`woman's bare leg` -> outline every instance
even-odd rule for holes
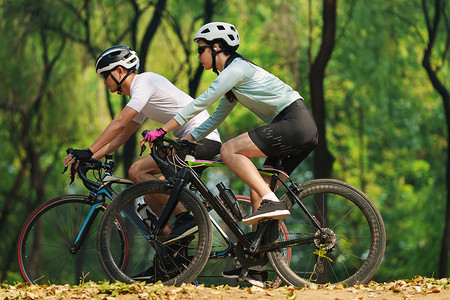
[[[253,142],[249,137],[248,133],[244,133],[230,140],[222,145],[221,154],[223,160],[231,170],[237,176],[252,189],[251,199],[253,211],[257,208],[261,207],[261,198],[265,198],[274,202],[279,202],[279,201],[270,189],[268,184],[264,178],[260,174],[257,169],[251,161],[250,158],[261,157],[267,157]],[[261,218],[272,218],[279,219],[289,216],[289,211],[280,203],[276,204],[271,202],[265,207],[274,206],[273,212],[269,211],[265,212],[255,212],[250,216],[244,218],[243,223],[247,225],[256,224]]]

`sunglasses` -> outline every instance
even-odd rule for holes
[[[105,81],[108,77],[109,77],[110,73],[111,72],[103,72],[101,75]]]
[[[198,48],[197,50],[199,55],[204,54],[202,53],[206,50],[204,49],[211,47],[208,45],[204,45],[206,46],[202,46],[198,47]]]

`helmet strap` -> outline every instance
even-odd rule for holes
[[[117,85],[118,87],[117,93],[120,94],[122,94],[122,89],[121,85],[126,79],[133,71],[132,69],[128,70],[127,69],[127,73],[124,77],[120,82],[111,74],[113,73],[110,73],[111,78],[112,78]]]
[[[217,75],[218,77],[219,73],[216,67],[216,55],[222,52],[222,49],[218,50],[220,51],[215,51],[213,47],[211,47],[212,60],[212,64],[213,70]]]

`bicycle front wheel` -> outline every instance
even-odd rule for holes
[[[384,224],[380,214],[377,209],[367,196],[356,188],[344,182],[330,179],[320,179],[309,181],[299,185],[298,199],[312,216],[308,217],[304,210],[287,194],[281,198],[294,205],[290,208],[291,215],[283,220],[289,232],[289,240],[318,236],[314,240],[310,239],[308,244],[291,245],[291,257],[289,265],[279,250],[268,252],[268,258],[275,271],[285,283],[296,286],[308,285],[312,283],[321,284],[329,283],[334,284],[340,283],[350,285],[358,283],[367,283],[374,275],[381,263],[384,253],[386,240]],[[277,228],[271,228],[268,232],[268,238],[271,242],[279,239]],[[316,223],[320,224],[322,232],[317,227]],[[278,222],[273,222],[275,227]]]
[[[18,245],[18,261],[23,278],[30,284],[64,284],[68,283],[74,285],[84,281],[94,281],[107,280],[108,278],[98,261],[96,246],[96,231],[100,218],[93,219],[87,234],[79,248],[74,247],[75,242],[79,236],[81,229],[89,226],[86,221],[90,218],[90,214],[93,204],[87,195],[65,195],[49,201],[37,208],[26,221],[20,233]],[[121,250],[117,260],[122,269],[125,263],[128,244],[125,232],[119,221],[112,231],[115,239]],[[97,209],[102,212],[107,208],[104,203],[98,205]]]
[[[187,188],[183,189],[178,199],[194,219],[198,230],[170,244],[163,243],[168,236],[163,233],[157,237],[153,237],[138,228],[137,222],[142,222],[136,211],[137,205],[145,196],[152,201],[167,199],[172,191],[173,187],[169,181],[156,180],[138,183],[126,189],[113,200],[104,214],[99,227],[97,240],[100,260],[105,271],[111,280],[129,283],[136,281],[143,281],[147,283],[154,283],[161,280],[165,285],[177,285],[193,282],[206,264],[211,250],[212,234],[212,229],[207,210],[199,199]],[[129,239],[130,247],[129,257],[126,269],[120,269],[114,255],[116,246],[110,237],[112,233],[112,229],[115,218],[120,218],[124,225]],[[175,224],[173,214],[169,219],[169,224]]]

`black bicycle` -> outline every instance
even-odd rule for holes
[[[283,221],[287,232],[280,231],[280,220],[261,220],[256,231],[242,229],[239,223],[243,217],[230,190],[218,183],[219,196],[214,195],[201,180],[196,168],[180,158],[180,153],[189,154],[194,151],[195,143],[184,140],[173,140],[166,137],[154,140],[151,154],[163,172],[173,176],[166,176],[167,180],[146,181],[127,188],[114,199],[103,215],[99,226],[97,242],[100,260],[105,271],[111,280],[126,282],[140,281],[155,282],[159,280],[168,285],[178,285],[196,280],[210,257],[213,237],[208,209],[213,210],[236,238],[235,251],[237,259],[243,268],[240,276],[244,278],[250,267],[266,266],[287,284],[297,286],[313,283],[345,283],[349,285],[368,282],[376,272],[383,258],[386,238],[384,225],[380,214],[375,206],[365,194],[346,182],[330,179],[320,179],[298,184],[286,174],[276,169],[260,170],[273,178],[272,187],[280,185],[276,192],[281,201],[287,201],[291,215]],[[159,219],[145,229],[141,228],[140,232],[134,232],[130,241],[131,247],[126,268],[122,268],[114,253],[117,246],[112,238],[115,219],[120,218],[127,230],[137,226],[128,226],[129,218],[122,218],[126,207],[135,203],[143,196],[166,199],[167,203]],[[163,230],[173,222],[173,211],[178,203],[182,203],[194,218],[198,228],[196,232],[171,244],[166,243]]]

